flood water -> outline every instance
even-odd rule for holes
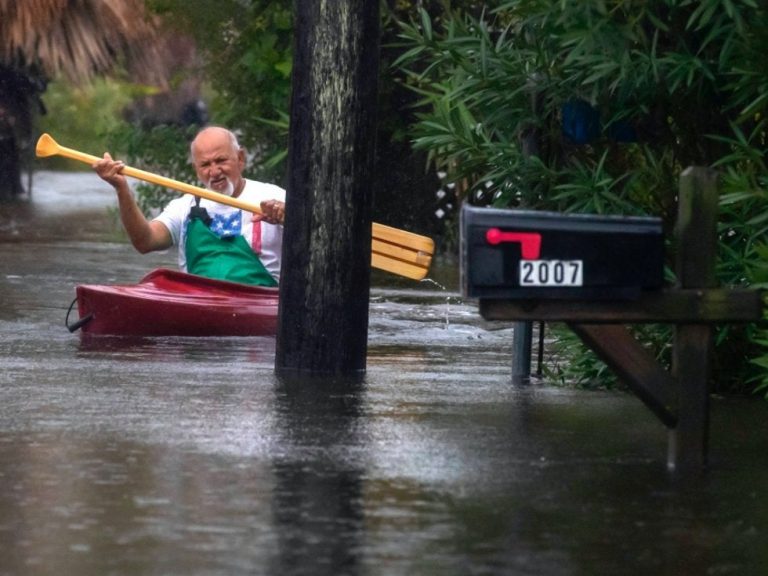
[[[368,369],[363,383],[341,387],[284,385],[273,375],[274,338],[222,338],[84,339],[67,331],[63,323],[76,284],[134,282],[155,266],[175,266],[174,253],[139,256],[115,233],[112,195],[92,174],[37,173],[32,201],[0,208],[0,575],[227,575],[231,574],[428,575],[678,575],[765,574],[768,560],[767,440],[768,406],[759,399],[713,398],[710,467],[705,474],[680,479],[666,471],[667,433],[637,398],[625,393],[570,390],[537,381],[521,386],[512,385],[510,325],[482,322],[472,301],[461,301],[452,272],[439,277],[446,291],[430,283],[391,283],[377,275],[371,298]]]

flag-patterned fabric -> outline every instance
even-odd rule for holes
[[[210,230],[220,238],[226,238],[240,235],[241,231],[241,211],[237,210],[227,214],[214,214],[210,226]]]

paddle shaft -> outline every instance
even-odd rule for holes
[[[257,205],[223,194],[135,168],[124,166],[120,174],[211,200],[220,203],[261,215],[262,209]],[[416,234],[374,222],[372,225],[373,229],[373,237],[392,244],[405,246],[431,255],[434,249],[434,244],[431,238],[420,236]],[[102,158],[56,144],[56,153],[85,163],[93,164]]]
[[[128,166],[124,166],[121,171],[123,175],[187,193],[251,212],[261,214],[261,208],[257,205],[249,203],[227,195],[218,193],[207,189],[182,182]],[[63,156],[89,164],[93,164],[101,160],[101,158],[66,147],[58,146],[58,153]]]

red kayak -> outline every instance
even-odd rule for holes
[[[136,284],[126,285],[79,285],[76,289],[76,299],[80,320],[67,327],[73,332],[79,328],[86,334],[146,336],[172,335],[189,336],[259,336],[276,334],[278,307],[278,289],[254,286],[212,279],[167,269],[158,269],[149,273]]]

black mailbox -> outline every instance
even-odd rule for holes
[[[653,217],[635,217],[570,214],[514,209],[479,208],[464,205],[461,212],[461,280],[464,296],[485,299],[633,299],[642,291],[661,288],[663,281],[664,243],[661,220]]]

